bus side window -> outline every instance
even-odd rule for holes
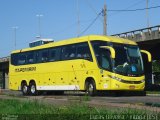
[[[22,53],[18,55],[18,65],[22,65],[26,64],[26,54],[24,53]]]
[[[77,53],[76,58],[81,59],[83,58],[82,55],[83,54],[82,49],[82,45],[78,45],[77,48]]]
[[[76,54],[76,45],[68,45],[63,48],[62,59],[65,60],[74,59]]]
[[[41,57],[42,58],[41,61],[43,62],[47,62],[48,60],[48,50],[44,50],[43,52],[42,50]]]
[[[98,65],[100,68],[111,71],[112,67],[111,64],[111,60],[110,56],[111,54],[109,50],[108,49],[100,48],[100,46],[107,46],[109,43],[101,41],[92,41],[92,43],[91,41],[92,45],[96,58]]]
[[[92,61],[92,58],[91,53],[89,48],[88,43],[81,43],[83,44],[79,44],[77,47],[77,53],[76,58],[81,59],[86,59],[90,61]]]
[[[53,48],[49,49],[49,61],[56,61],[60,60],[60,58],[61,48],[59,47],[55,48]]]
[[[14,65],[18,65],[18,60],[17,62],[18,58],[18,54],[11,54],[11,64]]]
[[[109,70],[111,69],[111,65],[110,62],[111,64],[110,57],[110,51],[106,49],[101,49],[101,63],[100,61],[102,68]]]
[[[47,62],[48,60],[49,55],[48,54],[48,50],[47,49],[45,50],[41,50],[37,52],[39,53],[35,56],[37,56],[37,62]]]
[[[29,52],[27,55],[27,63],[30,64],[35,63],[34,54],[34,52]]]
[[[56,49],[52,48],[54,49],[50,49],[49,52],[49,61],[55,61],[56,51]]]

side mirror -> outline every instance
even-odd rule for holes
[[[107,49],[109,50],[111,54],[111,58],[115,59],[115,51],[113,47],[107,46],[100,46],[100,48]]]
[[[151,53],[145,50],[141,50],[139,51],[147,55],[148,57],[148,62],[151,62],[152,60]]]

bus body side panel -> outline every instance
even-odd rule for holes
[[[90,50],[92,55],[92,61],[81,59],[68,60],[52,62],[41,63],[24,65],[16,66],[10,65],[9,72],[9,89],[16,90],[20,90],[22,80],[26,81],[28,86],[31,80],[34,80],[36,84],[37,88],[37,90],[84,90],[85,88],[85,80],[88,78],[92,78],[95,82],[97,91],[98,90],[143,90],[145,85],[144,86],[145,81],[139,84],[133,84],[132,82],[126,83],[115,80],[113,77],[117,77],[123,79],[127,81],[142,81],[145,79],[144,76],[140,77],[127,77],[115,74],[115,73],[100,69],[97,64],[96,58],[93,51],[92,47],[89,41],[92,40],[100,40],[105,39],[103,40],[104,42],[106,38],[109,41],[107,37],[97,37],[94,36],[90,37],[86,37],[79,41],[87,42],[88,40]],[[58,42],[54,44],[59,46],[63,45],[76,43],[74,38],[73,40],[70,40],[58,43]],[[48,44],[48,46],[39,46],[38,49],[43,49],[49,47],[55,47],[51,45],[53,44]],[[121,44],[121,39],[115,38],[114,38],[118,43],[118,40]],[[32,49],[28,48],[27,50],[37,50],[33,48]],[[18,53],[22,51],[15,51],[15,53],[17,52]],[[131,42],[130,44],[135,44]]]

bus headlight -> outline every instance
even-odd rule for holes
[[[112,76],[112,78],[119,81],[120,82],[122,82],[122,79],[115,76]]]
[[[140,84],[145,82],[145,79],[139,80],[140,81],[127,80],[122,79],[115,76],[111,76],[109,77],[120,82],[128,84]]]
[[[141,83],[145,82],[145,79],[144,79],[140,81],[143,82]]]

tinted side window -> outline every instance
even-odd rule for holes
[[[19,65],[23,65],[27,63],[26,60],[26,54],[24,53],[20,53],[22,54],[18,54],[18,60],[17,64]]]
[[[62,60],[65,60],[74,59],[76,55],[76,45],[66,45],[68,46],[64,46],[62,50]]]
[[[30,64],[35,63],[35,61],[34,52],[32,51],[33,52],[28,52],[27,55],[27,63]]]
[[[18,55],[16,54],[11,54],[11,64],[13,65],[17,65],[18,64],[18,60],[17,62],[18,58]]]
[[[53,48],[49,49],[49,61],[56,61],[60,60],[61,50],[60,46],[59,48]]]
[[[96,58],[98,63],[99,67],[107,70],[111,70],[112,67],[111,64],[110,51],[108,49],[100,48],[100,46],[106,46],[110,43],[108,43],[104,41],[93,41],[91,42],[93,47]]]
[[[79,44],[77,47],[77,53],[76,58],[85,59],[92,61],[92,57],[89,47],[88,43],[81,43],[83,44]]]
[[[41,50],[36,53],[37,62],[39,63],[42,62],[47,62],[49,57],[48,50],[49,49],[44,49],[46,50]]]

